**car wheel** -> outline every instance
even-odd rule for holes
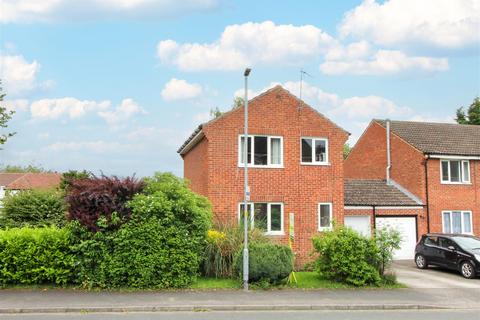
[[[415,262],[417,267],[420,269],[426,269],[428,266],[426,258],[421,254],[417,254],[415,258]]]
[[[463,261],[465,262],[462,262],[460,267],[460,271],[463,277],[470,279],[476,278],[475,277],[475,270],[473,264],[467,261]]]

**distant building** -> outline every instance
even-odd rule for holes
[[[58,173],[0,173],[0,207],[3,198],[8,194],[15,193],[22,190],[37,189],[48,189],[58,187],[60,183],[62,175]]]

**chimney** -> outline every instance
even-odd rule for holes
[[[390,178],[391,160],[391,155],[390,148],[391,150],[390,141],[390,124],[391,124],[389,119],[386,119],[386,146],[387,158],[386,177],[386,183],[389,184],[390,184]]]

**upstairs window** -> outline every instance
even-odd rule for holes
[[[441,179],[442,183],[459,183],[457,184],[466,183],[470,183],[470,166],[468,160],[441,160]]]
[[[283,167],[283,137],[271,136],[249,135],[247,139],[247,156],[246,156],[249,167]],[[245,149],[244,151],[245,142],[244,135],[239,135],[239,148],[238,152],[239,156],[239,166],[244,166],[245,160]]]
[[[328,164],[328,140],[323,138],[301,138],[301,163],[309,165],[324,165]]]

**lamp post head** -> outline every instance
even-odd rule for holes
[[[244,74],[245,77],[248,77],[251,71],[251,69],[250,68],[246,68]]]

